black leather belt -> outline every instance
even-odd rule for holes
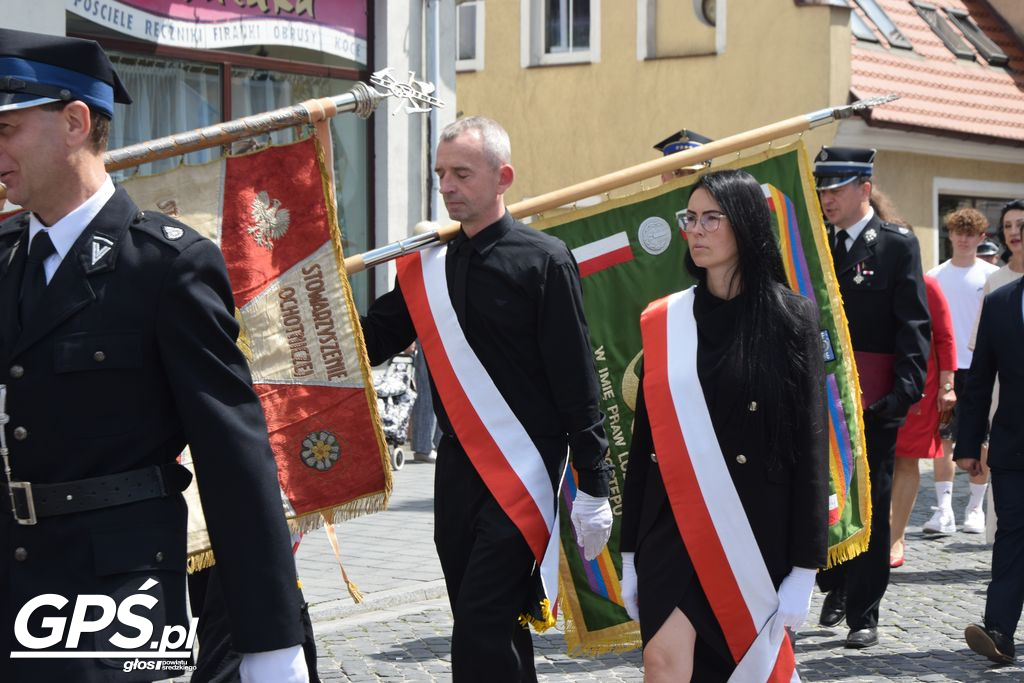
[[[36,484],[20,481],[0,482],[0,494],[10,501],[12,515],[19,524],[32,525],[42,518],[96,510],[162,497],[185,490],[193,477],[187,469],[175,462],[158,466],[152,466],[121,473],[61,483]]]

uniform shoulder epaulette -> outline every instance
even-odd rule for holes
[[[197,241],[204,239],[202,235],[186,224],[174,218],[156,211],[140,210],[132,221],[130,227],[149,235],[158,241],[181,251]]]
[[[913,238],[914,236],[910,229],[902,225],[885,222],[880,222],[880,227],[888,232],[895,233],[904,237]]]

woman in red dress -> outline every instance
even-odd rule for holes
[[[899,430],[896,446],[896,456],[892,488],[890,565],[896,568],[904,563],[905,531],[917,494],[920,480],[919,460],[940,458],[942,454],[939,426],[941,419],[948,416],[957,399],[952,388],[953,375],[957,367],[955,345],[949,306],[936,280],[929,276],[924,276],[927,301],[931,320],[932,341],[923,396],[921,400],[910,408],[905,424]]]

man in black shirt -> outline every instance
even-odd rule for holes
[[[442,256],[451,309],[467,345],[461,353],[449,344],[431,351],[429,340],[434,320],[417,315],[417,299],[401,274],[394,289],[377,300],[362,321],[371,362],[377,365],[421,337],[431,375],[431,386],[443,435],[438,450],[435,480],[435,540],[454,615],[452,663],[454,681],[536,681],[531,637],[517,621],[535,594],[537,549],[501,493],[483,440],[468,436],[466,412],[483,415],[504,401],[507,417],[520,424],[538,453],[553,490],[557,489],[568,447],[579,484],[572,516],[578,539],[588,559],[597,555],[607,540],[613,518],[607,501],[609,472],[604,460],[607,446],[598,399],[598,386],[583,308],[577,266],[565,244],[511,219],[502,197],[514,179],[507,133],[496,123],[480,116],[457,121],[443,130],[435,164],[448,213],[462,225]],[[499,395],[495,401],[459,403],[451,390],[452,367],[460,364],[455,354],[475,355]],[[499,447],[504,476],[518,476],[525,452]],[[456,386],[469,381],[455,370]]]

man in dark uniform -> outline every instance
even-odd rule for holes
[[[1024,605],[1024,497],[1024,431],[1021,427],[1024,406],[1024,278],[997,289],[985,297],[979,321],[976,342],[964,394],[960,399],[961,413],[953,458],[959,467],[974,475],[981,472],[981,451],[987,435],[989,440],[988,462],[997,521],[995,541],[992,548],[991,579],[988,587],[983,624],[970,624],[964,632],[969,648],[997,663],[1013,663],[1015,656],[1014,637]],[[988,421],[996,378],[999,384],[998,406],[992,421],[990,435]]]
[[[175,460],[186,444],[191,447],[236,649],[245,653],[241,677],[247,681],[306,681],[300,599],[265,421],[243,356],[235,344],[238,331],[226,268],[218,247],[187,226],[160,214],[140,211],[123,189],[115,189],[102,161],[115,102],[132,101],[96,42],[0,29],[0,178],[12,202],[28,210],[0,225],[0,363],[6,385],[6,452],[0,483],[0,651],[0,681],[131,681],[164,679],[176,672],[130,667],[125,651],[148,651],[167,626],[188,628],[185,600],[186,516],[182,493],[190,476]],[[105,658],[8,658],[6,653],[39,649],[115,653]],[[137,602],[130,612],[118,608],[129,598]]]
[[[833,260],[851,336],[860,385],[871,493],[872,515],[869,545],[865,552],[831,570],[819,573],[819,586],[827,592],[820,619],[821,625],[834,626],[845,617],[850,630],[845,645],[850,649],[876,645],[879,605],[889,580],[889,514],[897,432],[911,405],[920,399],[924,384],[930,340],[930,324],[924,289],[919,244],[909,229],[880,221],[870,205],[874,150],[824,147],[816,158],[815,173],[820,202],[830,229]]]
[[[461,222],[461,231],[448,245],[444,266],[452,307],[469,347],[540,454],[552,487],[557,485],[568,447],[579,479],[572,517],[588,560],[597,555],[610,534],[612,515],[608,503],[609,473],[604,461],[607,446],[598,399],[598,386],[583,308],[577,266],[564,243],[515,221],[506,210],[502,196],[514,179],[507,133],[495,122],[478,116],[455,121],[442,132],[435,165],[449,217]],[[448,405],[449,395],[438,390],[436,358],[427,353],[434,402],[442,432],[435,470],[435,541],[453,611],[452,668],[455,683],[480,681],[511,682],[536,681],[531,635],[516,622],[535,594],[534,552],[487,485],[470,454],[478,444],[461,442],[454,427],[462,417]],[[362,323],[371,362],[377,364],[406,348],[418,336],[401,283],[374,303]],[[419,335],[426,352],[426,330]],[[520,453],[505,453],[512,460]]]

